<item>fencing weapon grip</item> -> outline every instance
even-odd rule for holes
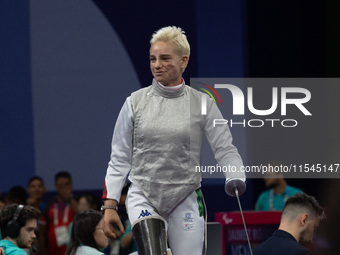
[[[225,183],[225,192],[229,195],[233,197],[236,197],[236,193],[235,191],[237,188],[238,192],[239,197],[240,196],[244,193],[246,189],[246,185],[244,181],[242,179],[234,178],[230,178],[232,179],[227,179]]]

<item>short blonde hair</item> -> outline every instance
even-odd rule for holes
[[[150,41],[151,46],[157,42],[160,41],[167,43],[173,43],[174,45],[174,49],[179,56],[181,57],[185,55],[190,56],[190,46],[184,31],[181,28],[173,26],[169,26],[161,28],[152,35],[152,39]]]

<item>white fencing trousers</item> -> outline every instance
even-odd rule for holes
[[[153,216],[161,216],[165,221],[168,240],[172,255],[202,255],[202,252],[204,240],[204,224],[203,209],[200,190],[194,191],[175,207],[170,213],[169,217],[165,218],[159,214],[148,199],[144,195],[142,191],[135,185],[131,183],[126,200],[126,207],[131,225],[139,218],[152,215]]]

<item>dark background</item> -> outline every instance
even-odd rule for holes
[[[149,85],[152,78],[149,68],[148,57],[149,41],[152,33],[163,26],[174,25],[181,27],[185,30],[191,46],[190,64],[183,75],[187,82],[193,77],[273,77],[278,78],[297,77],[339,77],[340,51],[340,5],[334,1],[209,1],[197,0],[162,2],[153,0],[145,2],[92,0],[92,4],[100,10],[117,34],[123,44],[137,75],[141,87]],[[30,6],[31,2],[1,1],[0,6],[0,153],[0,167],[1,171],[0,188],[4,195],[12,186],[19,185],[26,186],[29,178],[36,174],[42,174],[37,169],[33,122],[31,68],[32,63],[30,33]],[[311,107],[324,107],[324,117],[308,129],[289,131],[273,131],[265,129],[246,129],[247,165],[256,165],[274,160],[281,160],[281,155],[295,162],[308,159],[308,153],[315,148],[322,149],[314,163],[330,164],[339,163],[339,111],[338,97],[340,89],[335,86],[320,89],[320,93],[312,94]],[[213,221],[214,211],[230,211],[238,209],[236,200],[227,196],[224,192],[223,184],[202,186],[208,209],[208,220]],[[303,190],[312,195],[328,206],[324,198],[329,179],[289,179],[288,183]],[[245,210],[252,210],[259,194],[265,190],[263,179],[248,180],[248,190],[242,201]],[[91,174],[80,169],[70,169],[66,167],[58,170],[67,170],[73,175],[73,179],[80,183],[84,174]],[[47,182],[48,196],[53,196],[53,176],[57,170],[44,169],[43,172],[51,178]],[[100,196],[102,183],[96,183],[88,188]],[[109,142],[111,138],[107,136],[106,153],[102,176],[109,157]],[[74,190],[79,194],[87,190],[86,184],[79,184]],[[113,116],[106,126],[112,132],[115,120]],[[304,133],[310,134],[314,138],[306,144]],[[120,102],[115,108],[122,107]],[[289,148],[295,148],[293,154]]]

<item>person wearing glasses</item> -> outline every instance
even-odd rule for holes
[[[105,234],[103,228],[103,215],[98,211],[92,210],[88,210],[79,213],[75,216],[71,232],[70,241],[67,248],[65,255],[98,255],[105,254],[100,251],[108,246],[108,239]]]

